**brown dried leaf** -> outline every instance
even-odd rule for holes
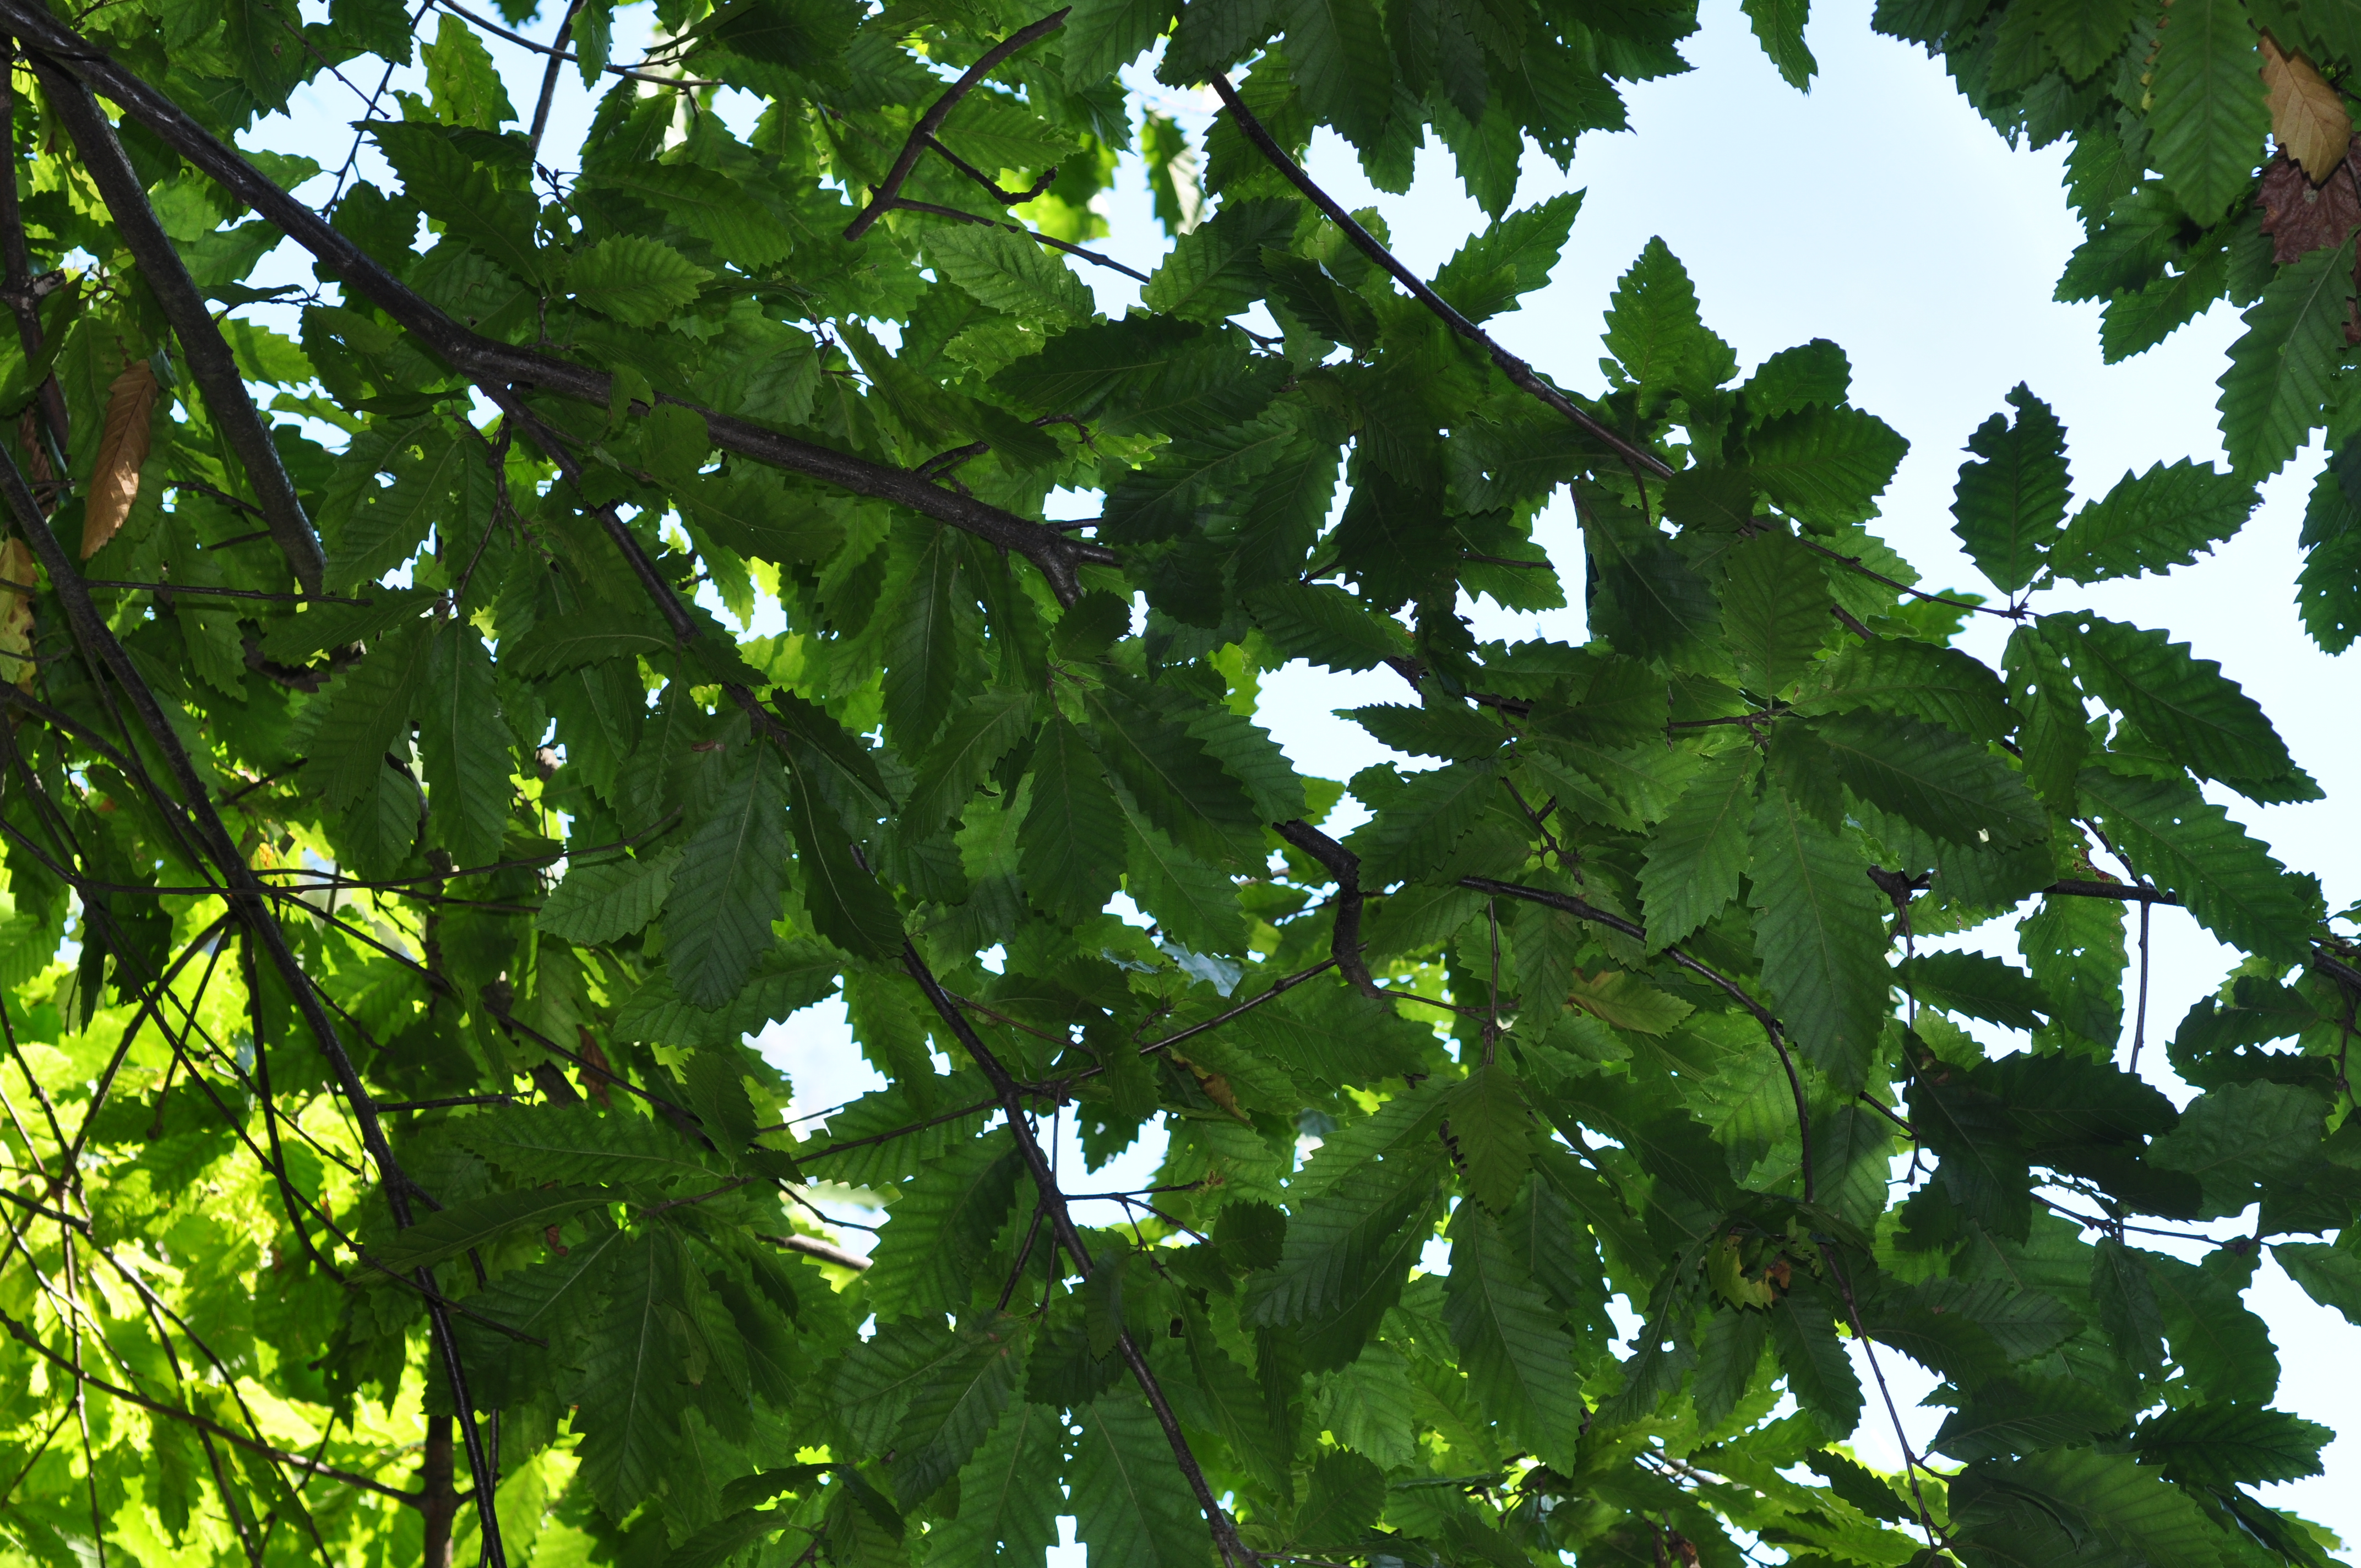
[[[31,660],[34,650],[34,609],[30,594],[0,586],[0,681],[10,681],[21,690],[31,691],[37,667]],[[0,543],[0,581],[38,587],[39,568],[26,542],[12,537]]]
[[[2302,54],[2284,52],[2267,31],[2261,37],[2262,71],[2274,138],[2281,150],[2299,163],[2315,186],[2326,183],[2344,158],[2355,129],[2340,93],[2325,81]]]
[[[2266,166],[2258,196],[2265,214],[2260,228],[2274,238],[2274,260],[2283,266],[2313,250],[2338,245],[2361,223],[2361,196],[2350,171],[2316,188],[2298,164],[2282,153]],[[2361,156],[2361,137],[2349,144],[2356,156]]]
[[[85,561],[114,536],[126,518],[139,490],[140,470],[150,450],[150,415],[159,389],[148,360],[132,360],[111,384],[102,436],[90,485],[81,554]]]

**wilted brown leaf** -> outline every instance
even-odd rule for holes
[[[9,681],[21,690],[31,690],[36,668],[33,663],[34,613],[31,594],[0,586],[0,681]],[[20,539],[11,538],[0,543],[0,582],[38,587],[38,567],[27,545]]]
[[[150,416],[159,389],[150,365],[143,358],[129,362],[110,386],[104,429],[90,485],[81,553],[85,561],[109,541],[120,528],[138,494],[141,468],[150,449]]]
[[[2270,160],[2262,178],[2259,199],[2265,214],[2260,229],[2274,239],[2274,260],[2283,266],[2315,249],[2337,246],[2361,223],[2361,197],[2350,171],[2316,187],[2301,168],[2284,154]],[[2361,137],[2349,144],[2361,151]]]
[[[2262,71],[2274,138],[2281,150],[2300,164],[2315,187],[2327,182],[2345,155],[2354,127],[2340,93],[2328,83],[2302,54],[2284,52],[2268,31],[2261,36]]]

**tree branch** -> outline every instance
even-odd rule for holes
[[[609,376],[538,351],[482,337],[418,295],[359,247],[282,190],[166,96],[30,0],[0,0],[0,26],[15,30],[33,48],[109,98],[193,166],[265,217],[437,356],[491,393],[526,386],[605,409],[611,403]],[[1080,596],[1079,567],[1089,563],[1115,564],[1116,554],[932,483],[922,477],[797,439],[660,392],[656,402],[689,408],[705,418],[711,439],[720,449],[805,475],[855,494],[891,501],[1022,554],[1041,571],[1064,603]]]
[[[959,103],[1005,60],[1060,27],[1072,9],[1066,5],[1008,36],[982,57],[920,116],[883,182],[873,192],[870,202],[842,232],[845,241],[858,241],[897,201],[900,190],[935,135]]]
[[[1350,242],[1397,280],[1419,302],[1454,332],[1482,347],[1514,386],[1548,406],[1615,453],[1628,466],[1659,478],[1669,477],[1674,470],[1658,456],[1627,439],[1582,409],[1540,377],[1527,361],[1510,352],[1441,297],[1310,178],[1245,104],[1225,75],[1215,73],[1210,81],[1241,131],[1283,177],[1298,188],[1343,232]]]
[[[225,443],[245,469],[272,536],[304,591],[316,595],[324,588],[324,559],[322,547],[226,343],[174,245],[166,235],[114,129],[85,86],[35,54],[32,68],[73,141],[138,269],[180,341],[192,374]]]
[[[1057,1239],[1086,1281],[1094,1265],[1073,1223],[1068,1202],[1026,1117],[1023,1091],[978,1035],[919,956],[915,945],[905,939],[904,964],[937,1012],[993,1084]],[[1116,1346],[1146,1397],[1200,1506],[1224,1563],[1254,1564],[1256,1555],[1243,1544],[1191,1449],[1159,1383],[1127,1329],[1118,1325]]]

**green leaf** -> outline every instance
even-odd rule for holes
[[[1735,358],[1730,347],[1701,323],[1695,289],[1686,271],[1660,237],[1653,237],[1617,283],[1607,315],[1603,343],[1628,378],[1650,394],[1700,392],[1720,385],[1735,373]]]
[[[1905,960],[1895,972],[1904,990],[1924,1003],[2019,1030],[2037,1029],[2051,1005],[2047,994],[2029,974],[1989,955],[1962,952],[1939,952],[1920,955]]]
[[[2021,1460],[1979,1463],[1955,1480],[1949,1492],[1955,1535],[1971,1561],[2000,1563],[2070,1560],[2092,1563],[2202,1563],[2220,1560],[2218,1544],[2224,1538],[2186,1495],[2139,1468],[2129,1455],[2101,1453],[2090,1448],[2059,1448]]]
[[[2064,432],[2048,407],[2020,383],[2005,400],[2018,411],[2013,424],[2004,414],[1994,414],[1969,439],[1969,449],[1977,459],[1960,466],[1955,496],[1953,531],[1980,570],[2004,595],[2013,596],[2032,585],[2041,573],[2063,527],[2070,489]]]
[[[1655,828],[1640,880],[1652,951],[1682,940],[1720,911],[1737,894],[1750,850],[1750,826],[1754,815],[1753,787],[1759,766],[1759,753],[1744,746],[1709,759]]]
[[[1026,322],[1058,326],[1090,321],[1095,309],[1089,290],[1060,258],[1027,235],[1015,234],[996,225],[944,225],[930,229],[926,236],[927,255],[939,277],[962,290],[983,304]],[[1154,10],[1162,0],[1120,0],[1120,6],[1136,12]]]
[[[652,856],[572,866],[544,902],[534,921],[546,933],[577,944],[598,945],[620,939],[641,930],[662,911],[682,855],[678,848]]]
[[[882,1318],[939,1314],[964,1307],[977,1284],[974,1272],[989,1254],[994,1238],[1009,1219],[1022,1168],[1020,1158],[1006,1140],[976,1138],[959,1145],[939,1159],[927,1162],[900,1190],[878,1244],[873,1303]]]
[[[2315,1303],[2336,1310],[2356,1326],[2361,1326],[2361,1252],[2320,1243],[2276,1242],[2271,1248],[2273,1257]]]
[[[1489,1412],[1534,1452],[1552,1463],[1569,1463],[1580,1441],[1585,1407],[1573,1339],[1559,1325],[1558,1315],[1516,1260],[1490,1214],[1464,1204],[1454,1216],[1450,1270],[1444,1281],[1444,1316],[1471,1387]]]
[[[1758,42],[1787,84],[1800,92],[1807,91],[1818,66],[1803,38],[1810,0],[1742,0],[1741,9],[1748,17]]]
[[[1312,1547],[1344,1547],[1357,1542],[1367,1529],[1376,1524],[1385,1507],[1387,1489],[1384,1474],[1371,1460],[1345,1447],[1323,1451],[1312,1463],[1309,1497],[1295,1518],[1293,1543]]]
[[[361,505],[333,530],[324,577],[330,590],[342,590],[370,583],[411,558],[434,528],[448,523],[459,510],[456,499],[467,490],[471,467],[480,462],[479,453],[465,439],[436,431],[423,436],[419,450],[402,449],[392,462],[393,484],[369,491]]]
[[[580,304],[632,326],[651,326],[666,320],[696,298],[712,273],[687,261],[680,253],[659,241],[631,235],[613,235],[590,244],[574,256],[566,270],[566,289]]]
[[[2129,718],[2145,737],[2199,776],[2226,782],[2234,787],[2286,780],[2295,768],[2292,760],[2260,707],[2212,661],[2195,658],[2188,642],[2171,642],[2164,630],[2147,630],[2086,614],[2044,617],[2038,624],[2051,644],[2066,656],[2083,688]]]
[[[1813,722],[1813,732],[1832,759],[1838,776],[1856,796],[1936,838],[1963,845],[2000,850],[2042,838],[2048,831],[2047,813],[2018,774],[1984,749],[1939,726],[1905,718],[1874,716],[1859,711]]]
[[[2126,1418],[2122,1404],[2096,1387],[2064,1377],[2026,1377],[1989,1382],[1944,1421],[1930,1446],[1941,1453],[1968,1463],[2089,1442],[2092,1437],[2118,1431]]]
[[[418,718],[418,741],[429,791],[429,831],[462,868],[488,865],[498,860],[513,793],[510,731],[502,720],[492,659],[473,629],[455,618],[434,630],[422,685],[413,704]]]
[[[500,187],[489,171],[475,163],[451,137],[431,125],[379,120],[366,121],[364,126],[401,180],[406,192],[429,216],[445,224],[446,232],[526,283],[545,283],[550,269],[533,236],[538,205],[528,191]]]
[[[1455,763],[1409,777],[1400,792],[1345,839],[1345,847],[1361,858],[1361,887],[1371,892],[1402,882],[1415,881],[1440,867],[1453,848],[1501,797],[1498,764],[1489,760]]]
[[[682,846],[665,907],[665,963],[677,996],[694,1007],[718,1008],[736,994],[773,940],[771,926],[781,915],[786,867],[785,782],[776,760],[765,749],[751,751],[725,787],[706,824]]]
[[[1301,208],[1293,201],[1260,198],[1224,203],[1215,217],[1181,237],[1142,291],[1142,302],[1151,311],[1196,321],[1215,322],[1239,312],[1262,295],[1265,286],[1259,257],[1266,245],[1284,248],[1293,234]]]
[[[1028,894],[1040,906],[1068,922],[1078,922],[1100,911],[1117,886],[1126,857],[1125,817],[1097,756],[1064,717],[1053,717],[1036,740],[1032,762],[1031,804],[1019,836],[1024,881]]]
[[[1214,865],[1253,860],[1259,850],[1261,821],[1246,792],[1199,740],[1139,697],[1113,685],[1084,694],[1083,705],[1091,719],[1091,736],[1112,777],[1118,781],[1143,815],[1181,847]]]
[[[476,1247],[486,1246],[508,1233],[523,1226],[554,1226],[583,1211],[612,1203],[614,1195],[602,1190],[577,1187],[555,1187],[491,1193],[461,1201],[424,1216],[415,1224],[371,1249],[378,1260],[387,1267],[402,1272],[431,1266]]]
[[[1435,275],[1433,288],[1470,319],[1480,322],[1510,306],[1519,296],[1543,288],[1562,255],[1584,195],[1579,192],[1563,193],[1505,216],[1466,242]]]
[[[2245,1305],[2235,1283],[2213,1270],[2148,1253],[2144,1255],[2173,1354],[2192,1390],[2205,1399],[2261,1404],[2269,1400],[2280,1378],[2280,1365],[2265,1323]]]
[[[1754,937],[1765,982],[1776,996],[1782,1023],[1806,1057],[1841,1089],[1855,1089],[1864,1080],[1883,1020],[1890,1013],[1882,896],[1868,879],[1862,862],[1846,842],[1775,784],[1766,789],[1751,823],[1750,902],[1755,908]]]
[[[961,665],[962,648],[957,612],[961,593],[960,568],[963,553],[960,535],[952,529],[939,526],[921,535],[899,603],[885,608],[888,616],[884,700],[890,737],[904,751],[915,753],[926,748],[940,731],[955,703]]]
[[[2071,519],[2051,550],[2048,564],[2054,576],[2077,583],[2093,583],[2193,563],[2200,554],[2236,533],[2257,502],[2252,483],[2187,459],[2169,465],[2156,464],[2143,476],[2125,475],[2103,499],[2086,504]]]
[[[1768,532],[1736,547],[1728,556],[1728,575],[1720,591],[1723,631],[1748,687],[1774,700],[1810,670],[1835,623],[1826,572],[1819,559],[1791,538]]]
[[[608,1274],[608,1300],[585,1342],[576,1414],[581,1476],[609,1518],[623,1515],[652,1489],[679,1444],[679,1420],[686,1388],[672,1325],[678,1319],[683,1260],[678,1243],[664,1230],[640,1234],[615,1251]]]
[[[1071,89],[1088,88],[1139,57],[1164,33],[1176,9],[1173,0],[1081,0],[1062,27],[1066,82]]]
[[[1790,1288],[1769,1308],[1770,1337],[1791,1395],[1834,1442],[1851,1435],[1860,1422],[1862,1400],[1859,1381],[1837,1332],[1834,1321],[1839,1308],[1830,1294],[1807,1277],[1798,1275]]]
[[[1130,830],[1126,864],[1126,888],[1135,903],[1181,945],[1199,953],[1225,953],[1238,948],[1244,928],[1237,888],[1229,876],[1179,849],[1169,837],[1141,817],[1126,810]]]
[[[809,742],[789,742],[786,822],[795,839],[802,896],[818,934],[850,954],[873,959],[892,957],[905,940],[901,917],[892,895],[857,856],[856,831],[838,804],[842,789],[830,790],[840,772]],[[751,874],[747,884],[748,910],[759,910],[758,899],[767,891],[774,906],[777,901],[777,880],[764,883]],[[675,887],[685,886],[689,860],[686,854]],[[733,917],[733,930],[747,930]],[[696,1001],[684,990],[684,1000]]]
[[[1692,1394],[1701,1429],[1709,1433],[1719,1428],[1752,1387],[1768,1342],[1769,1318],[1764,1311],[1734,1309],[1715,1310],[1701,1338]]]
[[[1397,751],[1455,760],[1476,760],[1497,751],[1514,736],[1497,718],[1464,706],[1450,704],[1422,707],[1384,703],[1339,711],[1337,716],[1353,718],[1382,743]]]
[[[961,811],[992,770],[1031,729],[1036,710],[1034,698],[1021,692],[995,686],[962,707],[943,736],[926,752],[900,818],[904,830],[915,838],[928,836]]]
[[[2243,0],[2190,0],[2160,32],[2154,64],[2148,154],[2187,211],[2201,224],[2213,223],[2245,186],[2262,155],[2264,137],[2270,125],[2260,77],[2255,30]]]
[[[2317,1157],[2327,1106],[2311,1090],[2270,1081],[2225,1084],[2210,1090],[2187,1105],[2177,1126],[2156,1141],[2148,1155],[2152,1164],[2194,1174],[2203,1185],[2209,1214],[2235,1214],[2254,1201],[2256,1185],[2296,1180]]]
[[[2211,1403],[2165,1411],[2140,1423],[2130,1438],[2133,1453],[2143,1464],[2156,1464],[2173,1479],[2199,1486],[2255,1485],[2291,1481],[2323,1474],[2319,1451],[2335,1436],[2327,1427],[2274,1409]]]
[[[717,171],[692,162],[641,162],[598,170],[596,185],[627,192],[662,213],[664,219],[713,246],[723,256],[747,269],[768,268],[787,257],[794,247],[794,230],[746,186]],[[576,33],[578,41],[587,11],[577,15]]]
[[[498,131],[502,124],[518,117],[488,49],[470,28],[457,17],[446,15],[441,20],[435,38],[420,49],[429,96],[440,119],[446,125],[469,125],[487,131]]]
[[[1041,1479],[1060,1472],[1067,1429],[1059,1412],[1041,1405],[1020,1402],[1006,1409],[957,1475],[959,1510],[928,1531],[927,1568],[992,1568],[998,1563],[1041,1565],[1046,1550],[1058,1542],[1057,1513],[1063,1499]]]
[[[1387,658],[1407,655],[1410,641],[1398,622],[1363,605],[1352,593],[1332,585],[1283,582],[1249,590],[1247,603],[1257,623],[1286,657],[1304,659],[1338,672],[1369,669]]]
[[[1887,488],[1910,444],[1879,418],[1859,410],[1812,407],[1767,422],[1747,437],[1748,473],[1765,496],[1809,528],[1828,529],[1864,521],[1876,514],[1876,498]]]
[[[603,1112],[588,1103],[557,1106],[499,1108],[469,1118],[455,1134],[455,1141],[522,1180],[646,1182],[708,1181],[720,1167],[708,1154],[673,1127],[628,1112]]]
[[[2121,50],[2139,8],[2136,0],[2055,0],[2040,8],[2042,35],[2070,78],[2078,82],[2090,78]]]
[[[1389,110],[1389,93],[1394,75],[1378,12],[1366,0],[1277,0],[1276,17],[1286,29],[1286,55],[1290,79],[1305,112],[1316,120],[1332,124],[1349,140],[1363,148],[1374,143]]]
[[[2278,471],[2307,441],[2312,428],[2322,422],[2331,377],[2345,355],[2343,331],[2355,292],[2352,237],[2341,245],[2315,250],[2281,269],[2243,317],[2247,331],[2231,346],[2229,366],[2219,379],[2222,438],[2235,475],[2257,480]],[[2228,0],[2208,0],[2211,10],[2224,9]],[[2177,18],[2168,36],[2180,28]]]
[[[1513,1076],[1498,1066],[1479,1062],[1450,1093],[1446,1124],[1466,1190],[1495,1213],[1505,1210],[1521,1189],[1530,1168],[1534,1130],[1532,1114]]]
[[[1212,1558],[1206,1524],[1173,1460],[1172,1449],[1151,1412],[1134,1388],[1124,1387],[1107,1392],[1076,1413],[1082,1429],[1069,1475],[1077,1538],[1087,1546],[1092,1560],[1149,1568],[1202,1568]]]
[[[2270,854],[2186,780],[2125,777],[2093,766],[2083,771],[2078,786],[2116,844],[2156,883],[2182,897],[2202,925],[2243,950],[2267,956],[2290,965],[2305,961],[2318,894],[2312,882],[2289,874]]]
[[[313,726],[305,783],[331,810],[346,809],[376,789],[388,755],[399,743],[405,754],[412,710],[425,685],[430,644],[429,628],[411,623],[387,635],[366,658],[336,679],[316,699],[318,715]]]
[[[652,617],[620,616],[611,608],[598,607],[565,611],[540,620],[511,646],[504,648],[504,671],[521,678],[537,679],[614,659],[642,657],[668,663],[677,645]]]
[[[1802,712],[1842,712],[1866,707],[1931,720],[1972,740],[2000,739],[2013,728],[2002,683],[1987,666],[1965,653],[1917,641],[1890,638],[1865,644],[1852,643],[1818,667],[1826,685],[1817,692],[1807,691],[1796,704]]]
[[[968,1354],[915,1387],[895,1438],[892,1475],[895,1495],[906,1508],[933,1496],[966,1464],[994,1424],[1000,1420],[1021,1381],[1027,1324],[1023,1319],[997,1318],[955,1331]]]

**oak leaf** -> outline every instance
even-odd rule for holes
[[[159,389],[151,365],[145,358],[130,361],[110,385],[103,432],[90,484],[81,554],[85,561],[108,542],[121,527],[139,492],[140,469],[150,450],[150,416]]]
[[[2340,93],[2323,79],[2303,54],[2284,52],[2268,31],[2261,38],[2262,73],[2274,140],[2283,152],[2299,163],[2315,186],[2326,183],[2345,156],[2354,127]]]

